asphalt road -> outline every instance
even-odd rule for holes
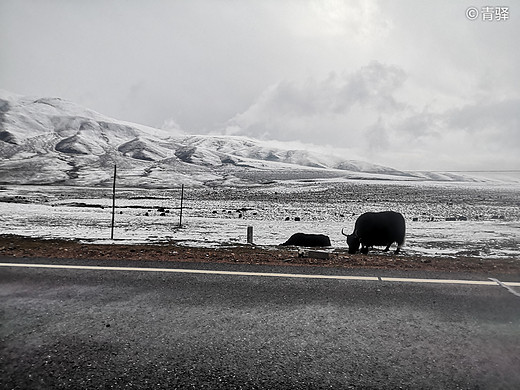
[[[125,271],[0,267],[0,389],[132,389],[362,389],[366,388],[441,389],[520,389],[520,298],[501,286],[463,285],[351,280]],[[411,274],[315,268],[217,265],[207,264],[136,262],[90,262],[68,261],[73,264],[212,269],[255,272],[343,274],[440,278],[487,279],[482,275]],[[54,263],[48,260],[31,259],[24,262]],[[0,261],[18,263],[20,259],[4,259]]]

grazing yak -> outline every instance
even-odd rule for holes
[[[367,254],[370,246],[386,246],[385,251],[388,251],[390,246],[395,242],[398,244],[395,253],[398,254],[405,241],[405,221],[403,216],[399,213],[391,211],[384,212],[367,212],[358,217],[355,223],[354,232],[349,235],[345,234],[342,228],[342,234],[347,236],[347,243],[349,247],[349,253],[356,253],[361,243],[361,253]]]
[[[321,234],[313,234],[299,233],[295,233],[285,242],[281,244],[285,246],[290,245],[308,247],[318,247],[331,246],[330,238],[328,236]]]

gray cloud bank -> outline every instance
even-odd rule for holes
[[[160,127],[184,130],[195,133],[216,133],[237,134],[272,140],[290,141],[401,169],[519,169],[520,56],[516,41],[520,28],[517,10],[511,3],[509,20],[488,22],[467,20],[464,12],[471,3],[450,1],[304,0],[253,0],[240,2],[220,0],[166,1],[0,0],[0,88],[26,95],[60,96],[119,119]],[[491,0],[485,6],[503,5]]]
[[[225,130],[227,134],[254,136],[261,139],[298,140],[303,142],[325,144],[341,149],[343,153],[377,162],[382,160],[397,167],[410,169],[409,161],[414,161],[415,169],[424,169],[457,167],[461,169],[518,169],[520,165],[513,166],[510,162],[518,162],[518,151],[520,147],[520,99],[489,96],[455,108],[435,110],[400,99],[396,94],[406,81],[406,72],[399,67],[373,62],[353,73],[340,75],[332,73],[325,79],[318,81],[309,79],[299,83],[284,81],[269,88],[244,112],[237,115],[230,120]]]

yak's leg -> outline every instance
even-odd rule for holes
[[[368,250],[369,250],[368,246],[362,246],[361,250],[359,251],[363,254],[368,254]]]
[[[398,245],[394,253],[397,254],[399,253],[404,243],[405,242],[400,242],[402,243],[398,243]]]
[[[390,251],[389,250],[389,249],[391,245],[391,244],[392,243],[388,244],[386,248],[385,247],[384,252]]]

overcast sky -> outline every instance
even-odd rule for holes
[[[360,159],[401,169],[455,170],[520,169],[520,51],[517,44],[520,33],[520,6],[513,0],[376,1],[194,0],[61,0],[0,0],[0,88],[23,95],[63,97],[112,117],[160,128],[180,128],[189,133],[232,134],[315,145],[316,150],[335,150],[347,159]],[[509,20],[483,21],[482,6],[508,6]],[[465,13],[472,5],[479,13],[476,20],[469,20]]]

